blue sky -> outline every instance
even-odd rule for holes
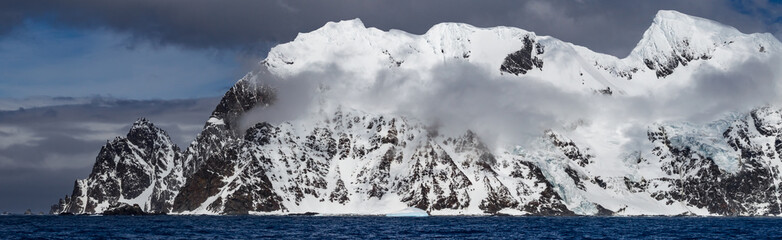
[[[170,99],[212,97],[221,95],[239,78],[244,74],[236,52],[224,50],[187,48],[174,45],[153,44],[149,41],[135,40],[128,34],[102,28],[90,29],[80,29],[50,25],[43,21],[27,20],[24,25],[4,37],[0,38],[0,98],[22,98],[38,96],[55,96],[82,97],[99,95],[131,99]]]

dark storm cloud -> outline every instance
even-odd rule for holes
[[[76,104],[69,98],[62,98],[65,105],[43,107],[10,111],[0,111],[0,211],[11,211],[20,212],[27,208],[31,208],[36,211],[47,211],[46,207],[72,190],[74,180],[84,178],[88,175],[100,148],[109,140],[125,135],[134,121],[140,117],[148,118],[157,126],[167,131],[172,140],[181,147],[186,147],[200,130],[217,102],[217,98],[162,101],[158,100],[136,101],[96,98],[86,103]],[[56,98],[44,103],[52,106]]]
[[[5,1],[0,4],[0,31],[8,32],[27,19],[47,19],[56,24],[82,28],[107,28],[130,33],[137,39],[166,44],[174,44],[197,48],[227,48],[248,50],[253,54],[264,54],[263,50],[275,43],[291,41],[298,32],[308,32],[321,26],[328,21],[361,18],[366,25],[386,30],[393,28],[421,34],[434,24],[447,21],[468,23],[482,27],[499,26],[514,26],[589,47],[594,50],[620,56],[626,56],[649,25],[655,13],[661,9],[671,9],[715,20],[735,27],[744,32],[772,32],[778,36],[782,30],[780,20],[781,4],[764,0],[728,0],[716,1],[706,0],[684,1],[672,0],[650,1],[602,1],[582,0],[522,1],[412,0],[390,1],[364,1],[354,0],[332,1],[280,1],[142,0],[120,1],[84,0],[62,1],[44,0],[40,1]]]

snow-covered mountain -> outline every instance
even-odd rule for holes
[[[413,206],[435,214],[627,215],[779,215],[782,154],[782,110],[759,106],[698,124],[682,120],[642,122],[645,134],[622,134],[623,120],[600,113],[594,118],[580,116],[538,133],[526,142],[510,137],[489,142],[471,126],[445,128],[413,111],[404,111],[416,104],[399,106],[395,103],[417,98],[444,81],[444,73],[466,68],[480,76],[459,92],[499,82],[506,86],[534,83],[553,88],[569,96],[589,96],[600,104],[657,96],[691,87],[703,72],[730,71],[750,61],[774,65],[782,55],[782,44],[770,34],[745,34],[716,22],[671,11],[660,11],[634,50],[626,58],[617,58],[549,37],[510,27],[480,28],[458,23],[440,23],[421,36],[396,30],[386,31],[365,27],[359,19],[330,23],[313,32],[299,34],[294,41],[276,46],[260,64],[260,70],[249,73],[227,92],[197,137],[184,152],[172,144],[165,132],[144,119],[135,122],[127,137],[115,139],[102,148],[89,178],[77,181],[73,193],[51,208],[54,213],[100,213],[120,203],[137,204],[149,212],[196,214],[295,213],[312,212],[335,214],[383,214]],[[289,99],[312,99],[300,117],[276,121],[262,116]],[[315,91],[305,93],[280,90],[273,83],[293,83],[313,84]],[[499,135],[512,135],[525,125],[499,126]],[[452,112],[459,112],[458,106],[441,106]]]
[[[72,195],[60,200],[61,208],[58,212],[85,213],[92,213],[105,211],[111,204],[122,203],[143,205],[146,210],[155,212],[166,211],[172,207],[174,197],[184,183],[181,153],[166,133],[145,119],[140,119],[134,123],[126,137],[118,137],[107,143],[100,151],[90,176],[86,179],[76,181]]]

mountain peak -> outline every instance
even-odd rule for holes
[[[342,40],[360,36],[364,34],[368,29],[359,18],[355,18],[355,19],[335,21],[330,21],[321,27],[314,30],[315,31],[299,33],[293,42],[300,41],[311,41],[314,39],[331,39],[328,41],[337,41],[336,39]]]
[[[656,15],[651,25],[645,32],[641,40],[631,54],[645,59],[657,58],[659,54],[668,55],[673,52],[679,52],[687,50],[691,50],[698,53],[705,53],[711,51],[714,47],[720,43],[729,41],[729,39],[742,34],[734,28],[714,21],[681,13],[677,11],[669,10],[660,10]]]
[[[659,10],[656,14],[653,21],[656,22],[667,20],[683,20],[688,19],[692,20],[696,19],[703,20],[707,20],[705,19],[686,14],[673,10]]]
[[[131,130],[135,129],[148,128],[153,128],[154,126],[154,124],[152,122],[145,118],[138,118],[133,124],[131,128]]]
[[[145,118],[139,118],[132,126],[127,135],[127,139],[133,143],[140,146],[146,146],[151,147],[154,141],[163,138],[166,142],[170,142],[170,138],[165,131],[155,126],[152,122]]]
[[[741,34],[736,29],[730,26],[711,20],[686,14],[672,10],[660,10],[655,16],[650,27],[650,28],[662,28],[666,30],[676,31],[679,34],[684,34],[693,35],[697,33],[714,33],[737,34]],[[685,30],[698,30],[698,32],[690,32]]]
[[[685,14],[671,10],[662,10],[657,13],[650,26],[644,33],[642,38],[628,57],[644,63],[649,68],[656,71],[657,78],[664,77],[672,73],[673,69],[695,59],[710,59],[716,48],[730,44],[745,35],[732,27],[710,20]]]
[[[424,35],[429,35],[441,33],[452,32],[474,31],[478,29],[477,28],[469,24],[463,23],[447,22],[443,22],[445,23],[440,23],[436,24],[429,29]]]
[[[361,19],[357,18],[353,19],[345,20],[341,20],[336,22],[329,22],[324,25],[321,29],[332,29],[336,30],[357,29],[366,29],[365,25],[364,24]]]

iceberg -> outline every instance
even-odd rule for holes
[[[421,209],[412,207],[409,207],[402,210],[395,212],[387,214],[385,215],[388,217],[426,217],[430,215],[425,211]]]

